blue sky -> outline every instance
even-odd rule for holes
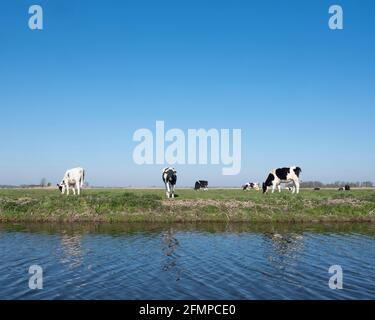
[[[302,167],[302,180],[349,181],[375,180],[374,120],[375,92],[375,22],[375,3],[371,1],[238,1],[185,0],[135,1],[41,1],[2,1],[0,25],[0,86],[1,134],[0,184],[38,183],[43,176],[53,183],[58,182],[66,169],[79,165],[86,168],[88,181],[93,185],[114,186],[161,186],[161,165],[140,166],[133,163],[132,152],[137,144],[132,139],[134,131],[140,128],[154,129],[156,119],[165,121],[166,129],[223,128],[242,128],[242,170],[238,176],[222,176],[221,165],[178,165],[179,185],[192,185],[196,179],[208,179],[211,185],[238,185],[247,181],[262,181],[271,168],[296,164]],[[34,32],[28,28],[28,7],[33,4],[42,5],[44,12],[44,30]],[[328,27],[328,7],[339,3],[344,9],[344,30],[331,31]]]

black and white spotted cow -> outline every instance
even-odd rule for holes
[[[247,183],[244,185],[242,187],[243,190],[249,190],[254,189],[258,191],[260,190],[259,185],[259,183],[247,182],[249,183]]]
[[[350,185],[346,185],[343,187],[341,187],[337,190],[342,191],[350,191],[351,187],[350,189]]]
[[[300,167],[293,166],[291,167],[285,167],[272,170],[269,174],[266,180],[263,184],[263,193],[267,192],[268,188],[272,186],[272,194],[274,191],[277,186],[280,193],[281,189],[280,183],[288,183],[293,182],[295,189],[292,189],[292,193],[299,193],[300,182],[299,181],[299,176],[302,171]]]
[[[204,180],[199,180],[195,182],[195,186],[194,189],[197,190],[202,189],[207,190],[208,188],[208,181]]]
[[[177,180],[177,173],[175,169],[170,167],[168,167],[163,169],[162,178],[165,185],[166,190],[166,194],[167,198],[171,198],[170,197],[174,198],[174,190]]]

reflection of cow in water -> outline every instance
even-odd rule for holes
[[[195,185],[194,190],[197,190],[202,189],[207,190],[208,188],[208,181],[204,180],[199,180],[195,182]]]
[[[177,257],[175,254],[175,252],[179,245],[179,242],[177,238],[175,238],[175,233],[173,229],[171,228],[163,234],[163,241],[162,239],[163,244],[162,251],[167,260],[162,267],[163,272],[164,271],[171,271],[176,268],[177,262]],[[176,275],[176,281],[180,280],[181,272],[181,270],[175,270],[177,274]]]
[[[294,265],[296,259],[299,252],[303,250],[303,235],[295,233],[266,233],[265,235],[269,245],[265,251],[266,258],[278,269],[285,269],[290,267]]]
[[[82,235],[78,233],[68,233],[64,231],[61,236],[62,263],[66,263],[72,268],[78,267],[82,264],[83,260],[82,239]]]

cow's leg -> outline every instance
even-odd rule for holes
[[[297,181],[294,181],[295,187],[294,192],[295,190],[298,195],[299,191],[300,185],[298,179]]]
[[[67,195],[68,197],[69,193],[69,184],[68,183],[64,186],[66,187]]]
[[[174,187],[176,186],[172,185],[171,184],[172,198],[174,198]]]
[[[276,183],[274,181],[272,184],[272,193],[274,193],[276,187]]]
[[[280,192],[281,194],[281,184],[278,184],[277,188],[278,187],[279,194]]]
[[[165,183],[166,189],[166,197],[169,198],[170,194],[170,189],[169,182],[167,182]]]
[[[77,190],[78,197],[80,194],[80,182],[77,182],[76,186]]]
[[[76,195],[75,186],[72,187],[73,193],[73,195]]]

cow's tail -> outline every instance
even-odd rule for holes
[[[81,189],[83,187],[85,178],[85,171],[84,169],[82,173],[81,184]]]

